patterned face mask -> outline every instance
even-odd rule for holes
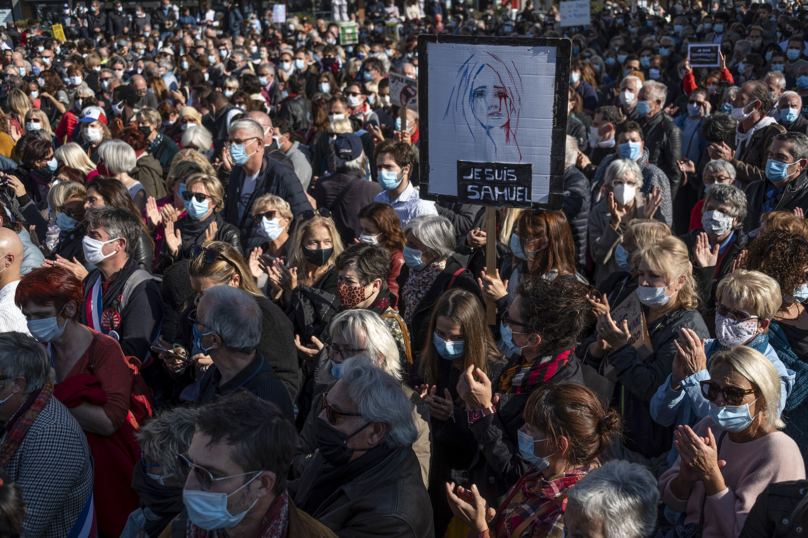
[[[361,286],[354,287],[344,283],[338,283],[338,290],[341,306],[348,309],[354,308],[366,299],[365,294],[365,288]]]

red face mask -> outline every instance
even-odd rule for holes
[[[338,283],[338,290],[341,306],[348,309],[355,308],[360,303],[366,299],[365,294],[365,288],[361,286],[357,287],[353,287],[343,283]]]

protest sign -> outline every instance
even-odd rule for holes
[[[358,43],[358,33],[356,23],[352,22],[339,22],[340,28],[340,45],[350,45]]]
[[[452,201],[490,206],[561,208],[563,197],[563,183],[571,42],[563,39],[487,38],[420,35],[418,44],[420,76],[418,80],[421,197],[429,200]]]
[[[560,2],[560,27],[581,26],[585,26],[590,24],[590,0],[569,0]]]
[[[399,32],[400,30],[400,25],[396,22],[392,22],[390,21],[386,23],[386,34],[387,38],[394,41],[398,41],[400,36]]]
[[[410,78],[394,73],[389,74],[390,95],[392,104],[401,107],[405,107],[417,111],[417,83],[416,79]]]
[[[63,28],[62,24],[56,24],[52,25],[52,29],[53,37],[59,41],[62,42],[66,41],[66,39]]]
[[[711,68],[720,66],[720,43],[690,43],[688,49],[689,62],[691,68]]]
[[[273,23],[286,23],[286,4],[273,4]]]
[[[633,293],[619,305],[611,310],[610,314],[612,319],[618,327],[622,327],[622,321],[627,320],[630,334],[629,345],[633,346],[637,351],[638,356],[643,360],[649,356],[653,351],[648,332],[645,318],[642,310],[642,306],[637,293]]]

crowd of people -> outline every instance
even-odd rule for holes
[[[808,530],[808,313],[808,103],[808,10],[795,1],[594,3],[588,27],[566,26],[556,6],[546,12],[512,2],[474,8],[461,0],[378,0],[360,12],[343,0],[332,1],[333,21],[356,21],[357,43],[342,43],[339,24],[289,13],[282,23],[253,1],[181,8],[165,0],[154,10],[96,1],[63,6],[64,42],[34,19],[0,28],[0,339],[0,535],[9,537],[198,538],[407,537],[586,538],[795,537]],[[563,38],[572,42],[565,155],[563,206],[555,210],[496,208],[496,267],[487,262],[486,207],[421,199],[419,115],[391,104],[389,73],[418,78],[418,34]],[[688,45],[720,43],[719,68],[691,68]]]

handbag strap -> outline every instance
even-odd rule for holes
[[[707,494],[705,488],[705,491],[701,506],[700,516],[698,528],[695,536],[700,537],[702,536],[702,534],[704,523],[704,509],[706,504]],[[720,456],[720,451],[723,440],[727,433],[725,429],[721,434],[718,441],[716,454],[718,459]]]
[[[395,320],[399,327],[402,332],[403,340],[405,348],[407,362],[410,366],[413,362],[411,352],[410,341],[408,331],[406,325],[400,317],[396,314],[391,312],[380,316],[384,319],[391,319]]]
[[[349,180],[349,181],[342,189],[339,193],[335,200],[330,204],[326,207],[332,212],[334,208],[338,207],[341,202],[347,194],[353,187],[361,178],[357,176],[355,176]]]

